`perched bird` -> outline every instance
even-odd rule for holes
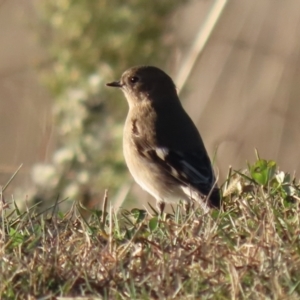
[[[124,93],[129,105],[129,110],[124,128],[123,139],[123,150],[125,159],[131,175],[140,186],[156,198],[158,207],[162,213],[166,202],[178,202],[182,200],[189,205],[192,200],[198,201],[206,210],[210,207],[220,208],[221,203],[220,196],[212,166],[199,132],[193,122],[183,108],[178,97],[175,85],[170,77],[157,67],[149,66],[138,66],[129,69],[123,73],[119,81],[107,83],[107,86],[120,88]]]

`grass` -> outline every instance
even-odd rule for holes
[[[230,170],[223,188],[224,197],[222,211],[213,210],[205,214],[197,207],[187,215],[180,204],[173,208],[172,213],[159,217],[154,209],[150,207],[148,212],[138,209],[116,213],[105,196],[105,204],[101,210],[93,210],[88,221],[79,215],[75,205],[66,213],[57,212],[58,204],[41,214],[36,213],[35,207],[29,208],[24,212],[20,212],[15,202],[9,204],[2,198],[0,242],[0,294],[3,299],[56,299],[56,297],[91,297],[88,299],[300,299],[300,255],[299,184],[287,174],[278,171],[275,162],[263,160],[259,158],[254,165],[248,165],[248,170],[242,173]]]

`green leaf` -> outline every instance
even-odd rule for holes
[[[157,217],[153,217],[149,222],[149,227],[151,231],[155,231],[157,229],[158,225],[158,219]]]
[[[146,210],[143,210],[135,208],[131,210],[131,212],[133,216],[136,220],[136,223],[139,223],[144,220],[147,214]]]
[[[266,186],[270,180],[274,177],[276,170],[276,165],[275,161],[268,161],[263,159],[259,159],[254,165],[250,166],[250,173],[252,178],[259,184],[263,186]]]
[[[12,240],[12,244],[15,248],[16,247],[24,242],[25,238],[21,233],[16,231],[15,229],[11,228],[10,228],[9,232],[9,236],[10,236]]]

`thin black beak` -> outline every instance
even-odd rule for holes
[[[120,81],[113,81],[115,82],[107,83],[106,86],[115,87],[121,88],[122,87],[122,83],[121,85]]]

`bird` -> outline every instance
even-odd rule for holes
[[[197,128],[182,106],[173,79],[162,70],[153,66],[137,66],[128,69],[122,75],[120,80],[107,83],[107,86],[121,89],[127,100],[129,108],[123,131],[123,153],[128,168],[133,178],[139,185],[156,199],[157,207],[162,215],[166,203],[178,203],[181,199],[188,207],[197,201],[206,212],[211,208],[220,208],[221,204],[220,194],[213,168],[202,139]]]

